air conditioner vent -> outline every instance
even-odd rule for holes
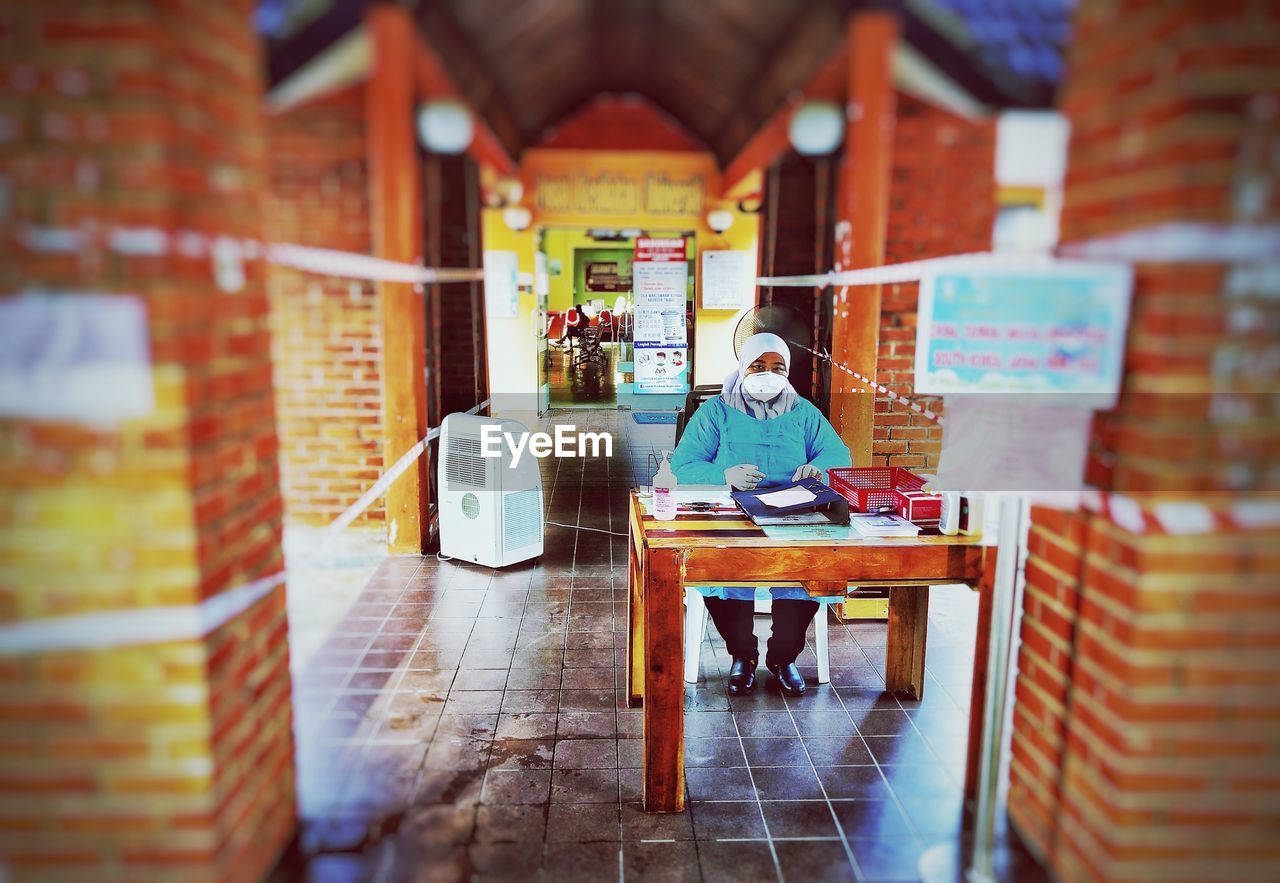
[[[542,524],[539,489],[537,487],[509,493],[503,495],[503,543],[504,551],[513,551],[537,542],[541,539]]]
[[[481,441],[477,438],[462,436],[449,436],[445,464],[445,473],[448,486],[462,486],[480,488],[486,488],[486,463],[481,454]]]

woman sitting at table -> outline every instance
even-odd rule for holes
[[[827,468],[850,466],[850,452],[821,411],[798,395],[788,380],[790,348],[777,334],[752,335],[742,347],[738,368],[726,378],[721,394],[695,410],[673,455],[672,466],[679,481],[685,484],[728,484],[739,491],[778,485],[808,477],[823,477]],[[728,681],[728,693],[742,696],[754,690],[759,646],[753,631],[755,588],[715,586],[694,588],[705,596],[706,607],[733,658]],[[772,635],[767,643],[766,665],[786,695],[801,696],[807,687],[794,662],[803,648],[806,631],[820,605],[801,588],[760,589],[772,595]]]

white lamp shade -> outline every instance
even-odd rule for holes
[[[474,123],[469,109],[464,103],[455,99],[433,99],[420,105],[417,121],[419,138],[428,150],[441,154],[459,154],[466,150],[474,137]]]
[[[789,123],[788,134],[791,145],[797,153],[808,156],[823,155],[833,152],[841,142],[845,127],[845,118],[839,106],[833,102],[824,100],[812,100],[804,103],[793,114]]]
[[[706,219],[709,227],[716,233],[723,233],[731,227],[734,221],[734,213],[725,209],[718,209],[709,212]]]
[[[509,206],[503,210],[503,219],[505,224],[512,230],[518,232],[522,231],[528,228],[531,222],[531,213],[528,208],[521,206]]]
[[[505,205],[516,205],[520,203],[523,197],[523,185],[520,179],[511,177],[502,177],[495,184],[495,191]]]

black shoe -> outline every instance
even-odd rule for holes
[[[756,683],[755,671],[758,665],[758,657],[749,658],[735,657],[732,663],[728,680],[728,692],[732,695],[745,695],[750,693],[755,689]]]
[[[799,671],[796,665],[792,662],[784,666],[773,664],[768,664],[768,668],[775,678],[780,689],[786,696],[800,696],[806,692],[806,684],[803,676]]]

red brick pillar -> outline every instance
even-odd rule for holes
[[[1280,706],[1280,604],[1277,600],[1280,536],[1274,517],[1276,474],[1275,338],[1280,316],[1274,297],[1275,256],[1238,264],[1210,255],[1189,264],[1147,247],[1135,259],[1135,288],[1122,399],[1117,409],[1096,421],[1091,479],[1115,493],[1105,514],[1034,513],[1015,713],[1010,810],[1013,823],[1063,880],[1224,880],[1273,878],[1278,858]],[[1062,227],[1064,244],[1146,230],[1174,221],[1229,225],[1243,231],[1280,220],[1280,101],[1273,90],[1280,70],[1280,8],[1265,4],[1183,2],[1085,2],[1079,12],[1062,105],[1073,126]]]
[[[888,224],[886,230],[885,263],[892,264],[991,249],[996,211],[995,160],[995,121],[993,117],[966,118],[911,96],[899,93],[893,141]],[[876,380],[895,393],[942,411],[941,398],[914,395],[914,375],[918,281],[882,286]],[[871,465],[901,466],[920,471],[936,471],[941,449],[942,428],[934,419],[912,411],[885,395],[876,393]]]
[[[8,197],[0,223],[0,297],[33,290],[50,299],[97,293],[131,296],[145,308],[155,402],[150,414],[97,425],[16,418],[0,419],[0,820],[0,862],[11,879],[253,881],[269,870],[294,827],[294,791],[284,587],[275,580],[244,590],[283,567],[265,275],[259,252],[245,242],[262,237],[258,196],[264,185],[259,42],[251,27],[252,1],[31,3],[11,0],[0,5],[0,176]]]

